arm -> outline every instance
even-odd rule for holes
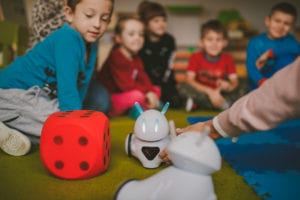
[[[222,95],[221,94],[221,88],[218,88],[214,89],[202,84],[195,80],[195,74],[190,72],[188,72],[187,79],[187,83],[191,85],[193,87],[198,91],[207,95],[212,105],[217,108],[221,108],[224,104],[226,101]]]
[[[258,89],[241,98],[230,108],[222,112],[210,121],[197,123],[186,127],[186,128],[176,130],[177,134],[180,134],[187,131],[201,131],[205,125],[209,126],[211,130],[209,135],[214,139],[217,139],[221,137],[235,137],[244,133],[260,130],[267,130],[272,128],[287,120],[300,117],[300,93],[298,92],[300,83],[300,57],[297,60],[277,73]],[[281,83],[288,79],[291,84],[285,85]]]
[[[217,85],[221,88],[221,91],[230,92],[237,88],[237,87],[239,83],[238,77],[236,76],[229,76],[228,78],[228,82],[227,80],[221,79],[217,81]]]
[[[219,114],[215,119],[219,124],[224,133],[231,136],[237,136],[245,132],[250,132],[258,130],[267,130],[276,126],[286,120],[299,117],[300,115],[300,95],[299,91],[300,77],[300,58],[280,71],[267,81],[258,89],[241,98],[229,109]],[[282,84],[288,80],[290,84]]]
[[[84,48],[85,50],[85,45],[81,37],[78,33],[73,30],[68,30],[62,33],[55,38],[54,47],[54,57],[56,68],[56,72],[57,86],[59,107],[61,111],[82,109],[82,100],[78,88],[77,82],[80,70],[80,66],[85,63],[85,55]]]
[[[222,90],[220,91],[230,92],[237,88],[237,87],[239,83],[238,75],[236,69],[235,63],[233,58],[231,55],[227,55],[226,58],[226,67],[227,65],[226,73],[227,71],[226,78],[229,80],[221,79],[217,80],[217,86]]]
[[[258,86],[265,80],[265,78],[257,67],[256,65],[256,61],[258,60],[261,55],[261,53],[258,46],[260,46],[256,43],[259,43],[255,40],[250,40],[250,41],[247,48],[247,56],[246,61],[247,73],[250,80]]]
[[[270,58],[274,58],[274,53],[272,49],[270,49],[268,50],[261,55],[256,61],[255,63],[258,70],[261,70]]]
[[[137,60],[138,66],[138,75],[136,79],[136,86],[140,91],[147,92],[152,91],[152,87],[153,85],[148,75],[144,69],[143,63],[141,59],[140,58]]]
[[[198,91],[207,95],[209,95],[209,93],[211,93],[213,89],[203,84],[202,84],[195,80],[196,76],[197,75],[193,72],[189,71],[187,71],[187,80],[186,80],[189,85],[190,85]]]
[[[211,120],[194,124],[181,129],[176,129],[177,135],[189,131],[202,131],[206,125],[210,128],[209,136],[216,140],[222,137],[234,137],[242,134],[243,133],[259,130],[266,130],[274,127],[286,120],[300,117],[300,94],[298,90],[300,82],[300,57],[297,60],[277,73],[258,89],[239,99],[232,107],[227,110],[222,112]],[[162,151],[159,155],[164,162],[169,162],[168,154],[166,151]],[[282,84],[286,79],[290,81],[291,84]]]
[[[293,35],[290,34],[284,38],[285,39],[280,41],[282,41],[276,48],[272,49],[275,58],[276,57],[279,55],[294,55],[295,57],[299,55],[300,55],[300,44],[297,40]]]
[[[110,68],[113,75],[112,77],[114,81],[118,87],[121,91],[126,91],[130,90],[135,89],[139,90],[145,93],[148,92],[151,86],[151,82],[148,76],[145,75],[142,66],[142,62],[139,58],[137,61],[137,59],[130,61],[122,55],[120,51],[116,48],[110,57],[110,60],[106,63],[108,63]]]

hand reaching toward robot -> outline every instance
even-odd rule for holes
[[[138,200],[142,199],[149,200],[153,199],[158,200],[164,200],[168,199],[177,200],[187,199],[192,200],[206,199],[213,200],[217,199],[216,195],[214,191],[213,181],[211,177],[211,174],[217,171],[221,168],[221,157],[218,148],[212,139],[208,137],[209,129],[207,126],[201,133],[194,131],[190,131],[182,133],[174,137],[166,147],[170,158],[173,164],[154,175],[143,180],[131,180],[124,183],[117,191],[114,200]]]
[[[173,135],[177,136],[184,133],[189,132],[197,132],[200,134],[204,134],[202,133],[208,134],[208,136],[214,140],[216,140],[222,137],[215,129],[212,124],[212,120],[209,120],[205,122],[201,122],[191,125],[190,125],[184,128],[179,128],[175,129],[175,126],[173,129],[175,130],[175,134],[174,132]],[[168,154],[168,150],[166,149],[164,149],[164,150],[160,152],[159,156],[162,160],[164,162],[168,163],[172,162]],[[206,131],[203,130],[208,130]],[[171,133],[172,134],[172,130]]]

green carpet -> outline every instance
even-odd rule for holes
[[[128,117],[119,117],[110,120],[111,134],[112,143],[110,164],[108,170],[103,174],[93,178],[84,180],[65,180],[59,179],[51,175],[44,167],[40,159],[39,149],[36,145],[27,156],[19,157],[8,156],[0,150],[0,200],[71,200],[75,199],[92,200],[109,200],[113,199],[114,194],[118,187],[125,181],[132,178],[143,179],[161,170],[167,166],[162,166],[157,169],[144,169],[137,159],[127,157],[124,148],[125,139],[128,133],[132,132],[135,121]],[[221,170],[214,174],[213,177],[216,192],[219,200],[255,200],[260,199],[250,187],[246,184],[241,176],[237,175],[235,171],[224,161],[223,161]],[[176,127],[183,127],[188,124],[186,120],[187,113],[185,111],[173,110],[168,110],[166,114],[168,120],[174,120]],[[192,112],[189,116],[212,115],[216,113],[200,112]]]

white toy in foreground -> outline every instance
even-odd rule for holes
[[[170,141],[169,135],[169,131],[168,122],[164,114],[167,110],[169,106],[169,103],[166,103],[161,112],[153,109],[143,111],[139,104],[136,102],[135,106],[137,110],[139,110],[140,114],[136,121],[134,126],[134,130],[133,134],[129,134],[126,139],[125,144],[125,149],[128,156],[133,156],[139,159],[142,164],[145,168],[158,168],[162,161],[158,156],[160,152],[166,148]]]
[[[208,130],[205,130],[206,133],[192,132],[187,132],[175,137],[167,147],[168,154],[172,161],[173,165],[146,179],[141,181],[133,180],[126,182],[120,187],[115,195],[115,200],[176,200],[181,200],[185,199],[190,200],[213,200],[217,199],[214,189],[211,174],[217,171],[221,168],[221,157],[218,149],[214,141],[207,136]]]

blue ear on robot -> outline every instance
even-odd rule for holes
[[[136,101],[135,106],[136,110],[138,110],[140,114],[136,120],[134,127],[134,130],[132,134],[128,134],[125,143],[125,149],[128,156],[133,156],[137,158],[142,164],[146,168],[155,168],[159,167],[162,161],[159,157],[159,153],[168,145],[170,141],[169,130],[169,124],[165,116],[165,114],[169,106],[168,101],[163,107],[161,112],[155,109],[151,109],[144,111],[140,105]]]

